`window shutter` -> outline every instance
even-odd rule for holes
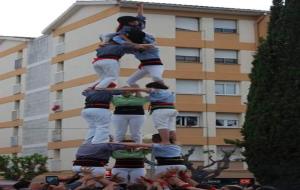
[[[200,90],[199,81],[193,80],[176,80],[176,93],[181,94],[199,94],[200,92]]]
[[[216,28],[231,29],[236,29],[237,27],[236,21],[234,20],[221,20],[215,19],[214,22],[214,27]]]
[[[188,30],[193,31],[199,31],[199,19],[197,18],[180,17],[176,17],[176,29]]]

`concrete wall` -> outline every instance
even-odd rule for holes
[[[0,57],[0,65],[1,63],[0,75],[14,70],[14,63],[17,57],[17,53],[13,53],[11,54],[10,54],[4,57]]]
[[[12,48],[20,44],[21,43],[23,42],[12,40],[6,40],[0,44],[0,51],[4,51],[8,49]]]
[[[50,73],[50,58],[52,55],[52,46],[50,38],[47,36],[43,36],[34,40],[29,44],[28,60],[28,69],[26,79],[26,91],[24,111],[23,138],[23,151],[22,151],[24,155],[29,155],[35,152],[45,155],[47,155],[48,151],[48,130],[49,124],[48,120],[49,108],[49,95]]]

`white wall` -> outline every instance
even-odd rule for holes
[[[239,62],[241,66],[240,68],[241,73],[251,73],[252,66],[253,56],[255,53],[255,51],[241,50],[239,52]]]
[[[13,134],[13,129],[11,128],[3,128],[5,129],[1,129],[0,138],[0,145],[1,145],[0,147],[10,147],[10,139]]]
[[[10,40],[6,40],[4,41],[0,44],[0,51],[4,51],[14,47],[20,44],[21,43],[23,42]]]
[[[72,166],[73,162],[71,162],[75,160],[75,154],[77,150],[77,148],[68,148],[66,149],[61,149],[60,155],[61,159],[61,169],[64,170],[72,170]]]
[[[240,42],[253,43],[255,43],[255,22],[257,21],[251,20],[238,20],[238,24],[239,36]]]
[[[12,95],[13,95],[13,86],[16,82],[16,77],[10,77],[12,78],[8,78],[4,80],[1,80],[0,83],[0,98],[5,97]]]
[[[96,74],[93,68],[92,61],[95,56],[96,52],[92,52],[87,54],[67,60],[64,63],[64,80],[66,81],[82,77],[93,74]]]
[[[14,102],[8,102],[10,103],[2,104],[0,106],[0,113],[1,111],[0,118],[0,122],[12,121],[10,120],[12,120],[11,116],[11,112],[14,110]],[[1,132],[1,128],[0,130]]]
[[[86,134],[87,134],[88,126],[85,120],[80,116],[77,117],[62,119],[62,140],[64,141],[78,139],[84,139]]]
[[[14,63],[16,59],[17,55],[17,53],[13,53],[8,55],[4,57],[1,57],[0,59],[0,63],[1,67],[0,71],[0,75],[5,73],[10,72],[14,70]]]
[[[215,70],[215,63],[214,56],[215,50],[210,48],[202,48],[201,51],[201,56],[203,67],[203,71],[212,72],[216,71]]]
[[[66,33],[65,36],[65,51],[67,52],[81,48],[99,42],[99,35],[102,34],[114,32],[117,26],[117,22],[118,14],[116,14],[98,21],[82,27],[71,31]]]
[[[63,23],[60,27],[62,27],[75,22],[90,16],[94,15],[103,11],[113,6],[103,5],[99,6],[95,5],[90,6],[86,5],[87,6],[83,6],[75,13]]]
[[[200,28],[202,36],[203,41],[204,40],[213,41],[214,39],[214,19],[212,18],[207,18],[203,17],[202,19],[201,17],[200,26],[201,24]]]

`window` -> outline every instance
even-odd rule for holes
[[[63,90],[57,90],[56,93],[56,99],[62,100],[63,98]]]
[[[64,62],[62,61],[63,62],[58,62],[57,65],[57,72],[61,72],[64,71]]]
[[[14,102],[14,110],[20,110],[20,100],[18,100]]]
[[[176,80],[176,94],[200,94],[201,92],[201,82],[198,80]]]
[[[218,95],[238,95],[239,91],[239,87],[237,82],[228,82],[216,81],[215,86],[215,94]]]
[[[237,31],[237,24],[236,20],[227,20],[215,19],[214,22],[214,28],[215,32],[228,33],[236,33]]]
[[[17,75],[16,78],[16,84],[21,84],[22,80],[20,79],[22,79],[21,75]]]
[[[65,34],[62,34],[58,36],[58,43],[64,43],[65,41]]]
[[[215,50],[215,63],[232,64],[237,64],[238,62],[238,52],[234,50]]]
[[[243,159],[242,152],[240,148],[236,148],[233,146],[217,146],[217,155],[218,159],[222,159],[224,156],[224,152],[229,153],[233,151],[234,151],[231,156],[230,159],[232,161],[241,161]]]
[[[181,17],[176,17],[176,30],[180,30],[195,31],[199,31],[199,19],[197,18]]]
[[[192,161],[203,161],[204,159],[203,146],[182,146],[182,151],[183,155],[187,154],[190,149],[194,148],[194,151],[192,155],[190,155],[189,160]]]
[[[223,114],[217,113],[216,116],[216,127],[219,128],[238,128],[239,126],[239,121],[240,115],[238,114]]]
[[[179,113],[179,114],[176,118],[176,125],[179,127],[200,127],[200,112],[199,114],[193,113]]]
[[[183,62],[200,62],[200,49],[194,48],[176,48],[176,61]]]

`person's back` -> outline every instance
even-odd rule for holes
[[[126,53],[134,53],[135,51],[135,50],[132,45],[126,44],[118,44],[111,42],[109,43],[104,45],[100,47],[96,50],[97,54],[97,58],[109,58],[118,60]]]
[[[104,175],[105,171],[104,167],[108,162],[111,155],[114,150],[123,149],[127,146],[119,144],[103,143],[91,144],[90,142],[88,143],[82,144],[78,149],[76,153],[76,159],[73,163],[73,171],[79,173],[81,172],[83,166],[84,167],[89,167],[93,169],[91,171],[93,175]]]
[[[175,144],[153,144],[152,151],[152,152],[155,157],[172,158],[177,157],[181,157],[182,150],[181,147]]]
[[[113,93],[111,91],[103,90],[89,90],[84,92],[83,91],[83,95],[87,98],[85,98],[85,102],[86,106],[90,105],[91,104],[95,104],[99,103],[106,104],[109,106],[110,102],[111,102],[113,97]]]

